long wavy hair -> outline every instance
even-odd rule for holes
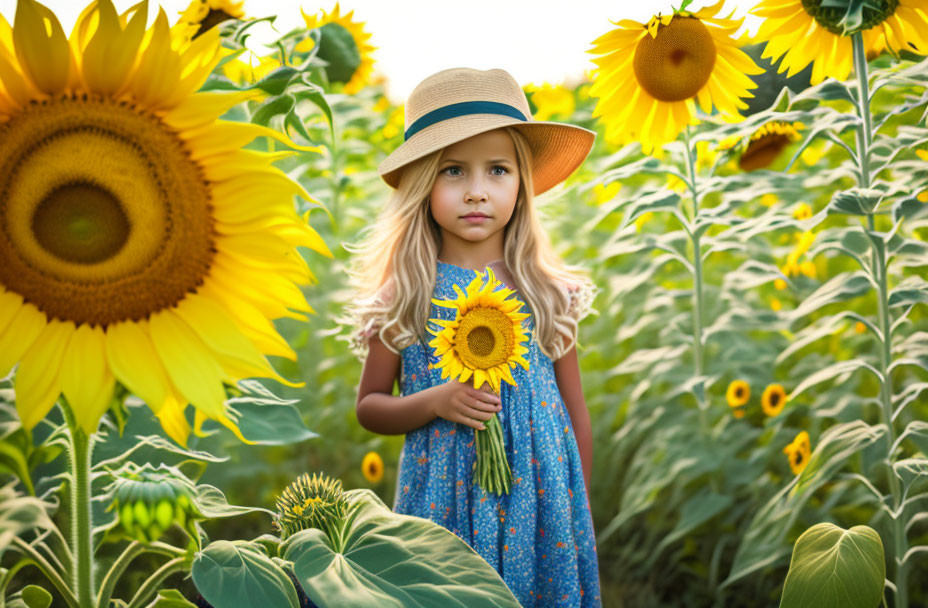
[[[396,353],[418,340],[427,343],[429,336],[425,329],[436,279],[436,262],[441,243],[441,231],[430,211],[429,199],[443,149],[407,165],[402,174],[399,183],[374,223],[362,230],[359,244],[342,244],[353,256],[348,272],[351,295],[338,322],[349,326],[351,349],[362,359],[366,357],[368,336],[376,332],[387,348]],[[532,175],[532,151],[526,139],[515,128],[503,127],[514,142],[520,179],[518,196],[512,216],[504,229],[504,261],[518,288],[517,296],[529,305],[535,321],[535,338],[542,352],[555,361],[576,343],[577,319],[571,312],[585,296],[587,306],[595,289],[584,268],[566,265],[554,251],[543,227],[534,201]]]

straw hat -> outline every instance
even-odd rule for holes
[[[534,190],[536,195],[548,190],[568,177],[585,159],[593,144],[595,132],[574,125],[533,119],[526,96],[514,78],[502,69],[480,70],[465,68],[454,68],[441,71],[426,78],[410,94],[405,109],[405,141],[379,165],[378,172],[390,187],[397,188],[404,166],[433,152],[475,135],[502,127],[513,126],[526,136],[532,150]]]

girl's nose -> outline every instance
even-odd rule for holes
[[[464,197],[466,202],[472,202],[485,201],[488,199],[485,189],[479,180],[474,180],[469,185]]]

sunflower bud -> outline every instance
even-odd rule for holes
[[[195,538],[195,531],[191,532],[187,525],[203,517],[192,498],[197,493],[194,484],[176,469],[163,464],[157,469],[147,463],[142,467],[130,462],[125,468],[113,473],[114,479],[109,488],[111,499],[108,511],[115,511],[118,515],[117,523],[124,535],[142,542],[152,542],[160,538],[167,529],[176,523]]]
[[[802,5],[806,12],[813,17],[819,25],[833,34],[849,36],[857,31],[866,30],[878,25],[889,17],[893,15],[899,3],[899,0],[871,0],[860,7],[858,11],[853,10],[851,3],[844,7],[837,6],[832,2],[826,2],[822,0],[802,0]]]
[[[340,528],[348,512],[348,504],[343,494],[341,481],[329,478],[319,474],[304,474],[287,487],[278,497],[276,503],[278,514],[274,525],[279,530],[282,540],[301,530],[312,528],[321,529],[333,538],[332,532]]]

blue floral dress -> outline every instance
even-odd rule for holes
[[[559,391],[551,359],[542,353],[533,338],[529,345],[529,371],[517,366],[511,371],[518,386],[501,384],[502,410],[498,413],[513,479],[510,495],[488,494],[472,482],[472,466],[475,459],[474,428],[438,417],[424,426],[407,433],[400,459],[394,511],[430,519],[456,533],[497,570],[523,607],[601,607],[600,588],[595,538],[578,448],[571,421]],[[433,367],[438,361],[427,345],[417,341],[401,350],[401,395],[408,395],[447,381],[441,379],[441,370]],[[473,270],[438,261],[436,284],[432,298],[449,299],[456,297],[452,284],[465,288],[475,276]],[[430,318],[453,319],[455,310],[432,304]],[[531,332],[535,328],[532,316],[525,320]]]

